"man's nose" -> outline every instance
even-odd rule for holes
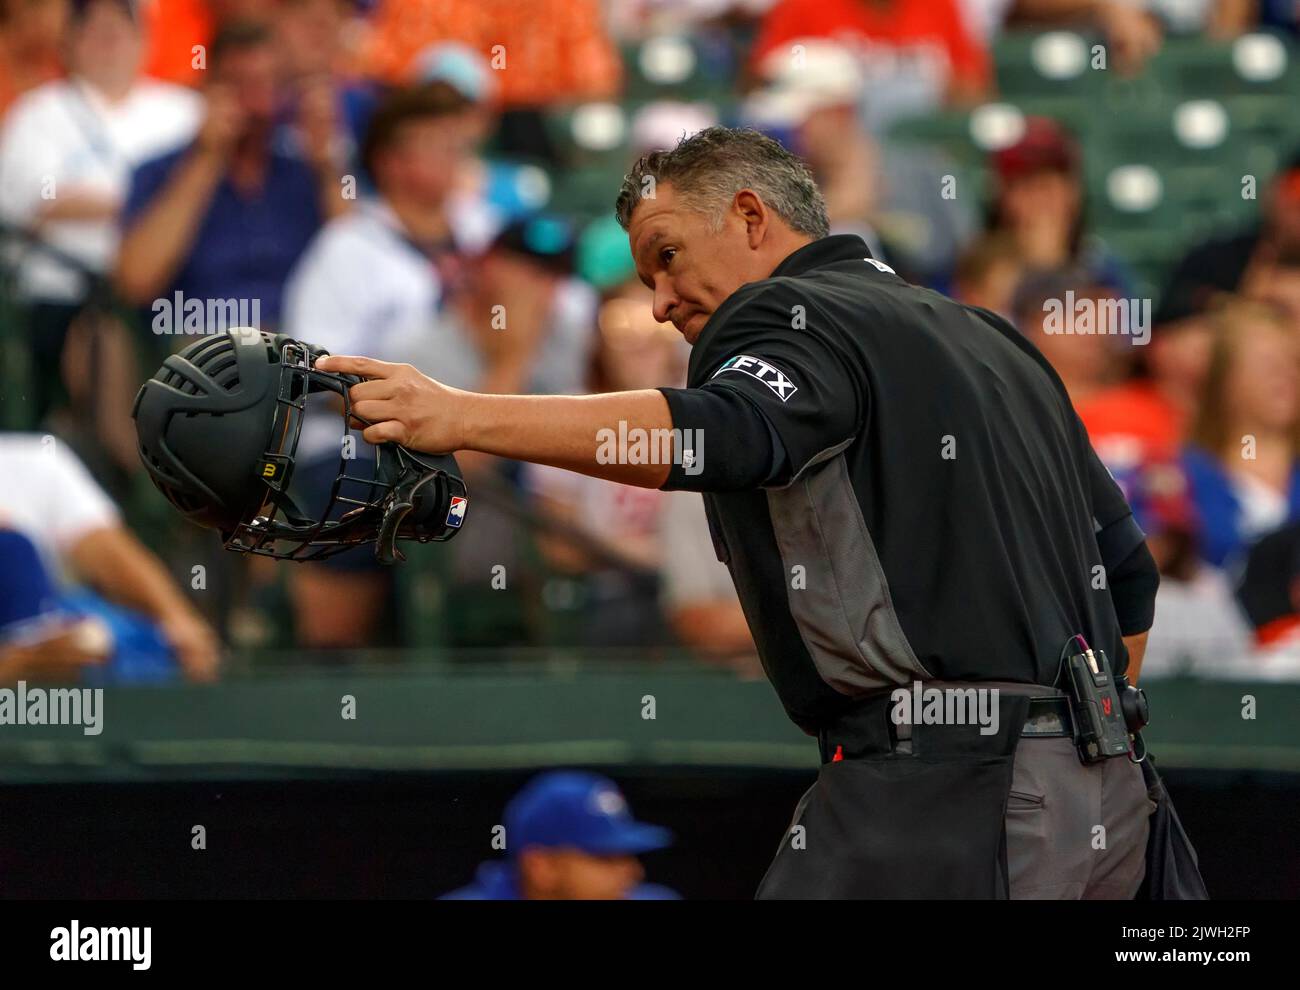
[[[656,283],[652,310],[656,320],[661,323],[669,321],[671,311],[680,301],[668,286],[658,280]]]

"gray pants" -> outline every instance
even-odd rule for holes
[[[1092,765],[1081,765],[1070,738],[1024,737],[1017,745],[1006,817],[1007,864],[1011,899],[1132,899],[1143,881],[1150,814],[1156,807],[1149,799],[1140,766],[1120,757]]]

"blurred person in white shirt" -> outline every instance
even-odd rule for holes
[[[376,353],[386,359],[436,369],[442,380],[463,388],[492,392],[577,391],[590,335],[594,293],[546,263],[548,249],[562,256],[568,235],[556,218],[534,217],[507,227],[476,257],[477,229],[465,235],[452,208],[463,170],[473,161],[479,132],[476,107],[459,89],[445,82],[430,82],[392,93],[373,116],[361,154],[378,193],[349,214],[328,223],[305,253],[287,284],[284,332],[337,353]],[[291,586],[300,643],[315,648],[353,648],[371,643],[391,593],[391,574],[364,551],[352,551],[294,569]],[[347,443],[361,460],[373,456],[357,431],[346,435],[331,398],[322,397],[310,409],[304,425],[294,483],[306,506],[322,504]],[[494,509],[484,502],[475,509],[478,522],[451,547],[457,572],[482,570],[470,558],[508,562],[507,549],[484,547],[507,526],[484,523]],[[485,455],[464,454],[458,461],[469,482],[496,461]]]
[[[24,239],[9,238],[8,261],[17,266],[17,294],[32,307],[29,334],[38,377],[32,410],[37,419],[58,399],[58,366],[69,325],[92,289],[91,280],[110,271],[120,241],[116,222],[134,166],[190,138],[202,116],[200,97],[190,90],[146,78],[139,73],[145,47],[134,4],[126,0],[75,0],[66,29],[65,50],[68,77],[39,86],[20,97],[10,109],[0,134],[0,221],[24,233]],[[41,251],[38,244],[50,245],[60,256]]]
[[[213,680],[218,669],[218,644],[216,634],[178,587],[161,561],[126,528],[114,504],[62,441],[50,435],[0,432],[0,466],[6,481],[0,488],[0,529],[20,535],[34,547],[34,556],[20,557],[21,545],[13,545],[8,566],[24,566],[34,582],[48,574],[53,585],[80,582],[111,603],[144,615],[155,624],[162,640],[172,649],[184,675],[193,680]],[[49,657],[69,675],[83,663],[98,663],[108,653],[107,645],[73,635],[75,623],[47,622],[47,634],[33,638],[29,621],[23,643],[28,646],[52,638],[57,651],[67,647],[72,653]],[[43,604],[25,619],[38,621],[57,610]],[[4,660],[13,663],[12,651]]]

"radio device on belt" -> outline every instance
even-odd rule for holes
[[[1082,636],[1072,636],[1063,650],[1065,682],[1063,686],[1070,696],[1074,739],[1080,759],[1086,765],[1126,755],[1138,762],[1146,756],[1140,732],[1150,719],[1144,692],[1128,684],[1126,677],[1114,675],[1104,651],[1090,648]],[[1142,755],[1135,755],[1140,746]]]

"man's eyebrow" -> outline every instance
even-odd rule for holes
[[[654,231],[644,243],[640,252],[638,252],[643,254],[653,248],[656,243],[663,239],[664,235],[662,231]]]

